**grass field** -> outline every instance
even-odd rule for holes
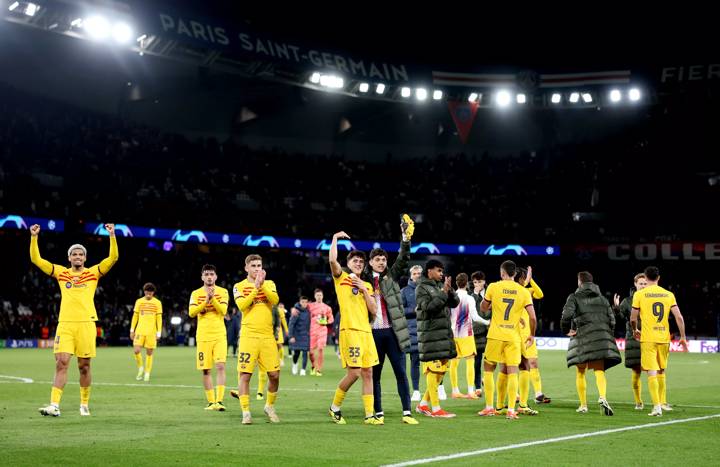
[[[720,417],[651,426],[597,435],[602,431],[720,414],[720,354],[671,354],[668,375],[668,399],[677,409],[658,419],[633,410],[629,370],[619,366],[608,371],[608,397],[617,414],[604,418],[593,402],[598,399],[592,374],[588,377],[588,394],[592,412],[580,416],[573,411],[577,406],[573,369],[566,369],[564,351],[541,351],[541,367],[544,389],[554,402],[538,407],[540,415],[510,422],[502,417],[483,419],[475,415],[482,401],[446,401],[443,406],[459,415],[454,419],[432,419],[421,416],[418,426],[401,425],[399,400],[390,368],[386,370],[383,386],[386,426],[364,426],[358,383],[348,395],[343,409],[348,425],[339,426],[332,424],[326,412],[342,370],[330,347],[324,377],[291,376],[287,363],[283,369],[277,409],[283,423],[271,426],[262,415],[262,401],[250,400],[256,424],[242,427],[238,402],[226,396],[227,412],[206,412],[200,373],[194,369],[194,348],[158,348],[151,383],[136,382],[134,361],[129,348],[100,348],[93,365],[92,417],[79,417],[78,368],[72,368],[61,406],[61,418],[40,417],[36,409],[48,402],[54,366],[52,351],[33,349],[0,349],[0,449],[6,465],[135,465],[139,464],[348,465],[374,465],[395,463],[536,441],[543,441],[531,446],[441,460],[436,464],[469,465],[492,462],[509,465],[670,465],[720,465]],[[544,443],[546,439],[593,432],[591,437]],[[643,376],[644,401],[649,404],[646,380]],[[228,379],[231,385],[235,383],[234,361]],[[8,377],[32,379],[30,383]],[[464,381],[464,363],[459,370]]]

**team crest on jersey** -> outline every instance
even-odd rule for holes
[[[358,295],[359,291],[360,290],[356,287],[354,287],[352,288],[352,292],[354,295]]]
[[[69,281],[65,283],[65,287],[69,289],[70,287],[71,289],[73,285],[71,281],[70,283]]]

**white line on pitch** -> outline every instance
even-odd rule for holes
[[[464,452],[453,454],[413,460],[392,464],[387,464],[386,467],[397,467],[424,464],[492,453],[546,444],[592,437],[634,430],[646,429],[675,424],[719,418],[720,414],[716,414],[706,416],[696,417],[659,422],[598,431],[545,439],[528,442]]]

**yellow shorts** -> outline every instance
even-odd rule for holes
[[[530,347],[526,347],[526,341],[529,335],[521,335],[521,340],[520,344],[521,354],[523,358],[528,359],[538,359],[538,352],[536,343],[536,339],[533,339],[533,343]]]
[[[454,338],[455,347],[456,345],[457,358],[464,358],[476,355],[476,350],[475,341],[473,336],[466,336],[468,337]]]
[[[157,346],[157,340],[155,334],[145,335],[140,335],[136,334],[133,342],[133,346],[139,347],[143,347],[147,349],[155,349]]]
[[[424,375],[430,372],[436,373],[443,374],[447,372],[449,368],[449,360],[433,360],[435,361],[422,362],[422,371]]]
[[[199,341],[197,344],[196,356],[197,362],[197,370],[203,370],[212,369],[215,363],[225,363],[227,355],[227,338],[222,338],[210,341]]]
[[[641,366],[643,370],[663,370],[667,368],[667,363],[669,352],[669,343],[642,342],[640,343],[641,349]]]
[[[343,368],[352,367],[369,368],[378,364],[379,360],[373,337],[370,332],[350,330],[340,330],[339,343]]]
[[[266,372],[273,372],[279,370],[280,364],[278,349],[278,345],[274,336],[264,337],[241,336],[239,341],[237,373],[252,373],[256,365],[259,367],[259,371]]]
[[[520,343],[517,341],[505,341],[494,339],[487,339],[487,343],[484,355],[485,360],[492,363],[502,363],[508,366],[518,366],[521,360],[521,356]]]
[[[56,334],[54,344],[54,353],[67,353],[76,355],[79,358],[92,358],[96,357],[96,336],[97,334],[95,322],[90,321],[88,322],[59,322],[56,330]]]

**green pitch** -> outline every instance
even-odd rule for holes
[[[542,351],[540,362],[545,393],[554,399],[551,404],[535,406],[541,414],[511,422],[502,417],[483,419],[475,415],[484,401],[446,400],[442,407],[459,415],[454,419],[432,419],[418,415],[421,425],[411,426],[400,424],[400,406],[391,369],[387,365],[383,389],[386,426],[364,426],[358,382],[347,396],[343,410],[347,426],[334,426],[327,413],[333,391],[343,372],[331,348],[327,348],[326,367],[323,377],[291,376],[288,358],[281,374],[281,390],[276,406],[282,424],[269,425],[262,412],[263,402],[250,398],[255,424],[242,427],[239,404],[226,393],[227,412],[207,412],[193,348],[162,347],[157,350],[151,383],[135,382],[136,369],[130,348],[101,348],[93,362],[92,417],[79,417],[78,369],[72,366],[58,418],[41,417],[36,408],[48,403],[54,364],[51,350],[0,349],[0,449],[5,465],[118,465],[158,464],[324,465],[378,465],[453,454],[584,433],[720,414],[720,354],[671,354],[668,375],[668,399],[677,409],[661,418],[647,417],[650,402],[645,375],[642,382],[647,411],[633,411],[629,370],[619,366],[608,371],[608,398],[615,410],[615,417],[602,417],[595,403],[597,396],[593,374],[588,374],[588,400],[592,412],[576,415],[575,370],[566,368],[564,351]],[[720,418],[706,419],[619,432],[441,461],[437,464],[474,465],[493,461],[509,465],[624,465],[657,464],[720,465]],[[235,385],[235,362],[231,360],[228,382]],[[461,384],[464,380],[464,362],[460,368]],[[8,376],[33,380],[26,383]],[[449,394],[449,378],[444,381]],[[252,391],[257,387],[254,375]]]

